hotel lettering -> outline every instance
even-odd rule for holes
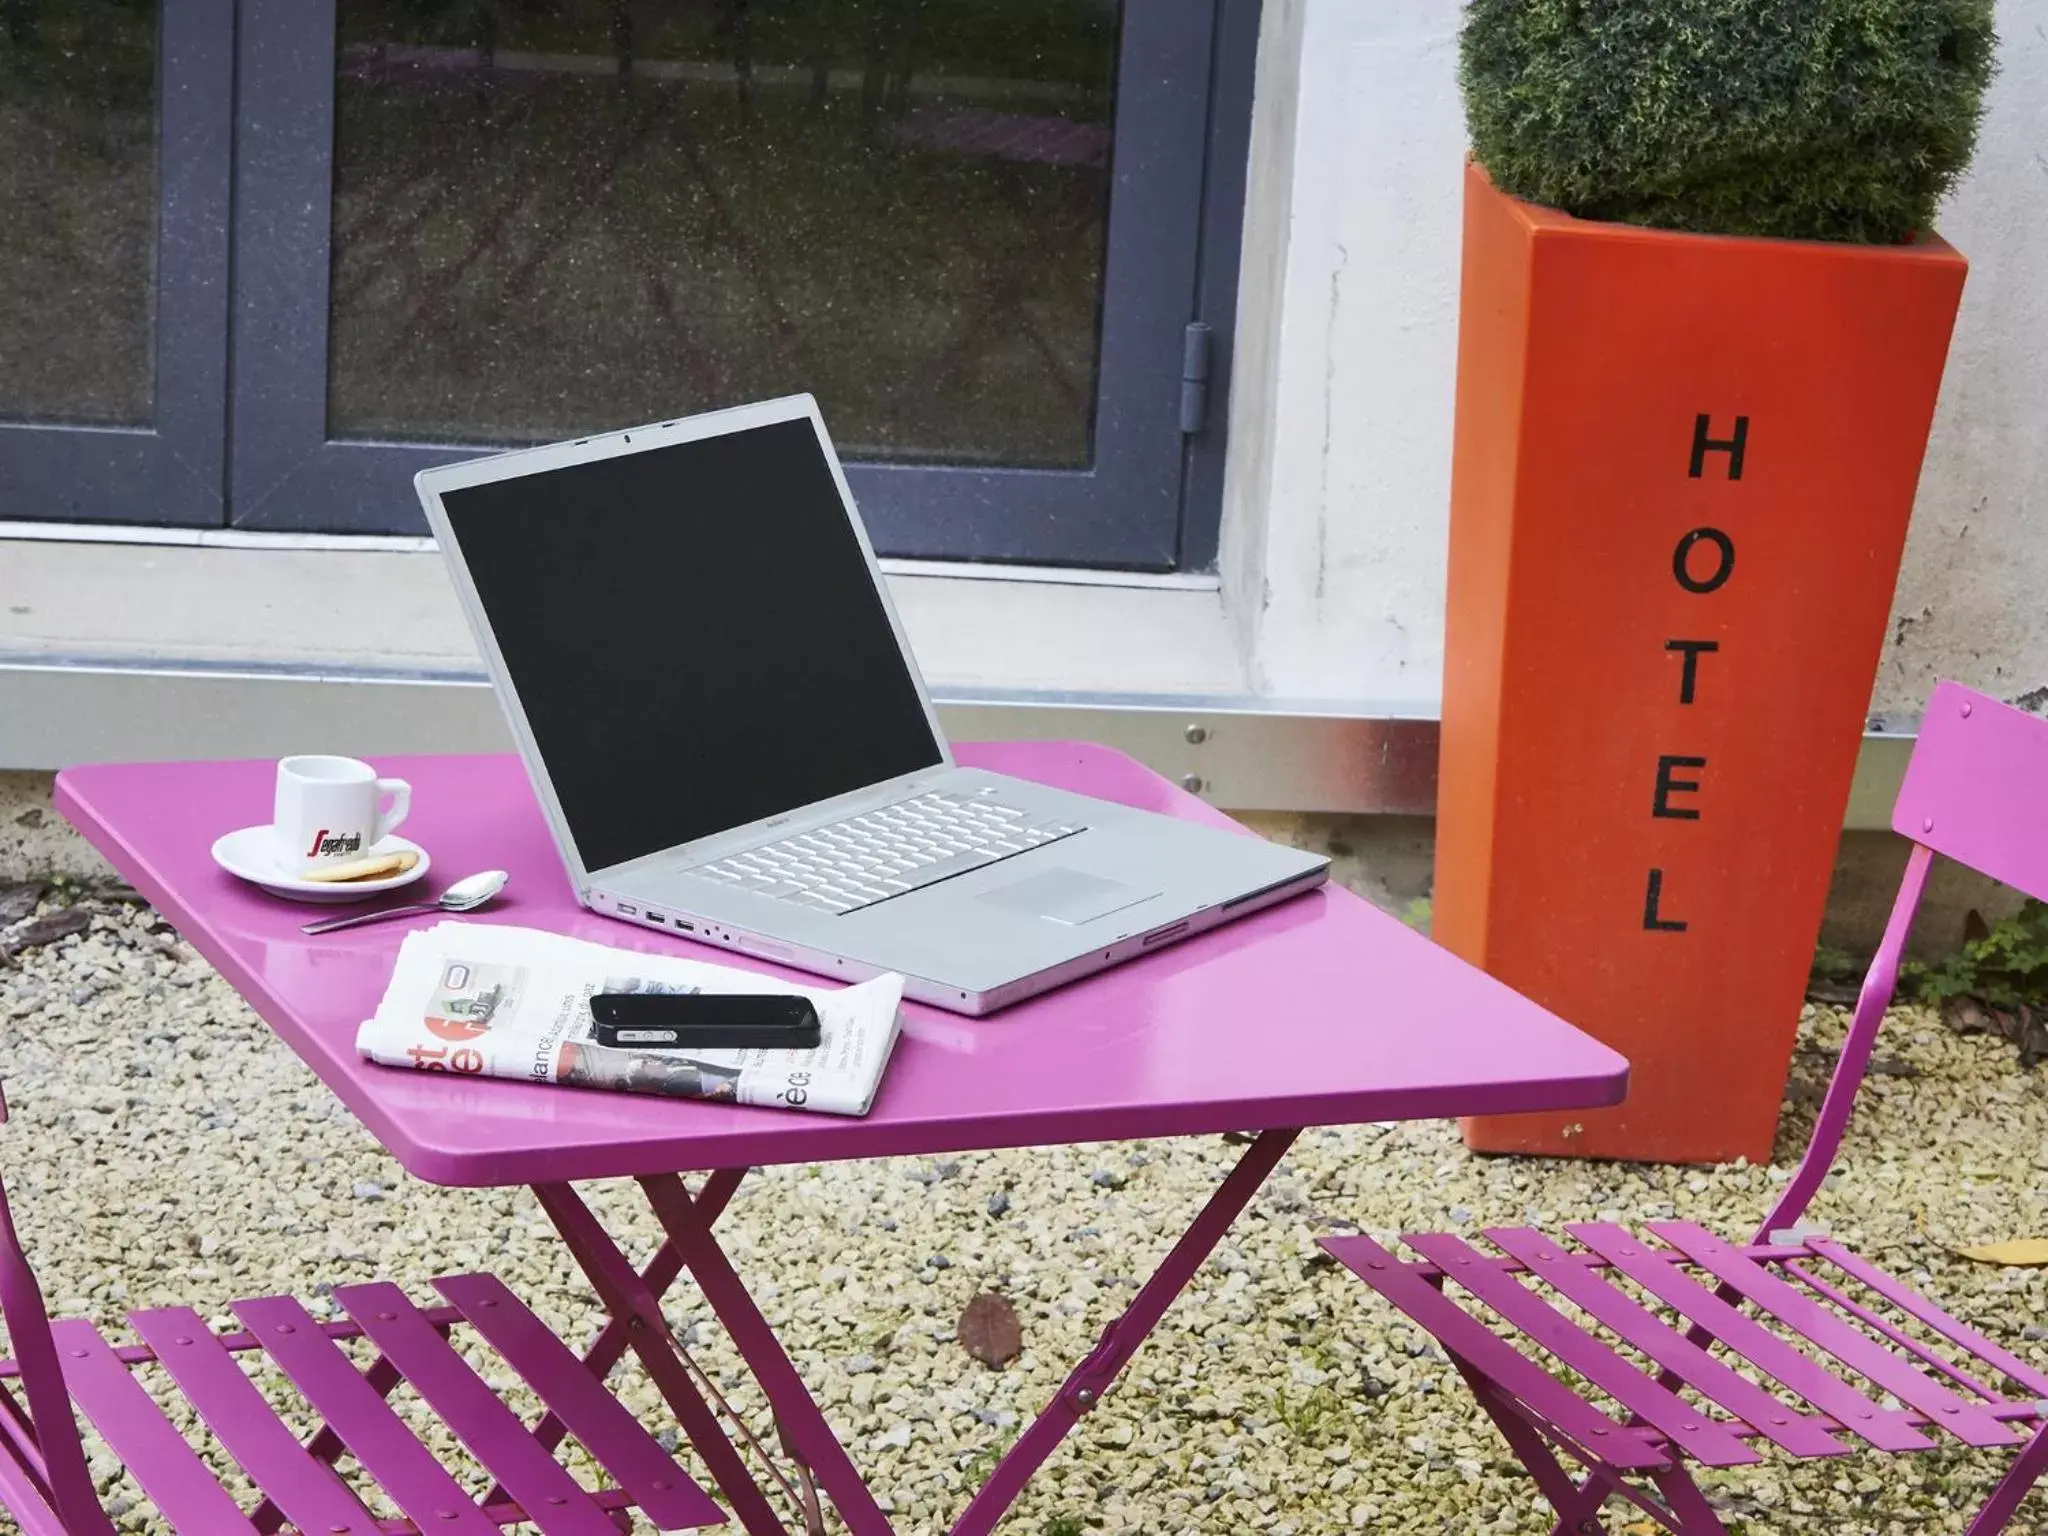
[[[1702,597],[1718,591],[1735,577],[1737,551],[1731,535],[1717,527],[1703,524],[1684,532],[1671,554],[1670,577],[1684,592]],[[1658,754],[1650,814],[1659,820],[1696,821],[1702,819],[1701,797],[1709,758],[1680,751]],[[1741,481],[1748,441],[1749,417],[1737,414],[1727,437],[1715,438],[1712,417],[1703,412],[1695,418],[1688,469],[1688,478],[1701,479],[1710,475],[1710,461],[1721,460],[1728,481]],[[1681,707],[1692,707],[1709,680],[1702,677],[1720,646],[1716,640],[1680,637],[1665,640],[1664,649],[1678,658],[1677,695]],[[1682,896],[1666,888],[1665,869],[1654,865],[1647,871],[1642,926],[1652,932],[1685,932],[1688,925],[1682,914]]]

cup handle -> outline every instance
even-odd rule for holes
[[[380,808],[377,814],[373,843],[380,842],[404,821],[409,811],[411,789],[408,782],[398,778],[380,778],[375,783]],[[388,810],[382,808],[385,796],[390,796],[391,804]]]

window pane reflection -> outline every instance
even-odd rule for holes
[[[157,171],[157,13],[153,0],[0,0],[0,419],[27,422],[146,424],[152,414]]]
[[[1078,466],[1090,461],[1119,20],[1116,0],[494,0],[341,0],[329,405],[331,435],[453,441],[540,440],[800,390],[817,393],[842,449],[855,458]]]

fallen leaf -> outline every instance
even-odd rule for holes
[[[0,928],[4,928],[33,914],[45,887],[39,880],[29,882],[0,886]]]
[[[970,1355],[995,1369],[1001,1369],[1021,1353],[1022,1341],[1021,1325],[1014,1307],[1000,1295],[984,1292],[975,1296],[963,1310],[956,1328],[957,1338]]]
[[[1960,1035],[1987,1035],[1997,1033],[1998,1026],[1991,1016],[1991,1011],[1973,997],[1953,997],[1941,1005],[1941,1021]]]
[[[50,944],[70,935],[85,931],[91,925],[92,913],[84,908],[72,907],[63,909],[23,925],[8,936],[0,947],[10,954],[16,954],[29,948]]]
[[[1956,1250],[1961,1256],[1977,1262],[2012,1267],[2048,1267],[2048,1238],[2024,1238]]]
[[[1965,997],[1945,1002],[1942,1011],[1943,1021],[1960,1034],[1994,1034],[2015,1045],[2022,1068],[2030,1068],[2048,1057],[2048,1015],[2037,1014],[2032,1007],[2024,1004],[2014,1011],[1990,1007],[1977,998]]]

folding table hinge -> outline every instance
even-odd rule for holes
[[[1071,1374],[1060,1395],[1078,1416],[1094,1409],[1113,1382],[1133,1351],[1120,1345],[1117,1322],[1111,1322],[1104,1330],[1096,1346]]]
[[[1207,428],[1212,327],[1198,320],[1187,325],[1184,331],[1179,418],[1180,431],[1190,436]]]

